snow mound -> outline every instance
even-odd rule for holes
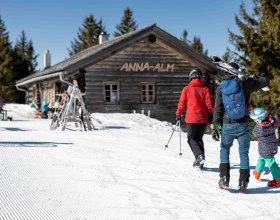
[[[15,120],[31,119],[35,118],[35,115],[36,109],[31,107],[30,105],[24,104],[6,104],[4,108],[5,109],[7,110],[7,115],[12,117],[14,121]]]
[[[169,130],[173,128],[171,123],[164,121],[160,121],[156,119],[147,116],[143,114],[135,113],[92,113],[91,115],[93,124],[97,128],[111,127],[120,128],[148,128],[157,129],[161,128]],[[8,113],[8,116],[11,116],[15,120],[34,119],[35,117],[36,109],[26,104],[6,104],[5,107]]]
[[[115,127],[136,128],[159,128],[170,129],[172,128],[172,124],[168,122],[164,121],[160,121],[142,114],[136,113],[93,113],[91,114],[92,120],[94,125],[98,127]]]

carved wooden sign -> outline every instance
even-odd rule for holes
[[[129,72],[142,72],[146,71],[153,72],[174,72],[174,70],[175,64],[168,64],[170,63],[165,64],[161,63],[157,63],[153,65],[147,62],[143,63],[124,63],[122,67],[121,66],[120,71]]]

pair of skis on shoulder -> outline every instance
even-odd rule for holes
[[[242,71],[240,71],[234,68],[227,63],[222,60],[219,56],[212,56],[213,63],[216,65],[217,69],[218,69],[231,74],[236,76],[243,75],[244,75],[244,72]]]
[[[240,78],[244,80],[244,79],[248,78],[252,78],[254,76],[246,76],[245,71],[245,69],[241,71],[236,69],[227,63],[222,60],[219,56],[214,56],[216,55],[212,56],[213,63],[216,65],[217,69],[218,69],[231,74]],[[269,87],[265,87],[261,89],[264,91],[268,91],[269,89]]]

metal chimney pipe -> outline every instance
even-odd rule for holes
[[[49,51],[47,49],[44,54],[44,69],[49,68],[51,65],[51,55]]]
[[[99,36],[99,44],[101,44],[107,41],[108,41],[108,37],[106,33],[107,32],[101,32]]]

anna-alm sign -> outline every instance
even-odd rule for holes
[[[165,64],[161,63],[151,64],[147,62],[143,63],[124,63],[122,67],[121,66],[120,71],[129,72],[142,72],[146,71],[153,72],[174,72],[174,70],[175,64],[168,64],[170,63]]]

